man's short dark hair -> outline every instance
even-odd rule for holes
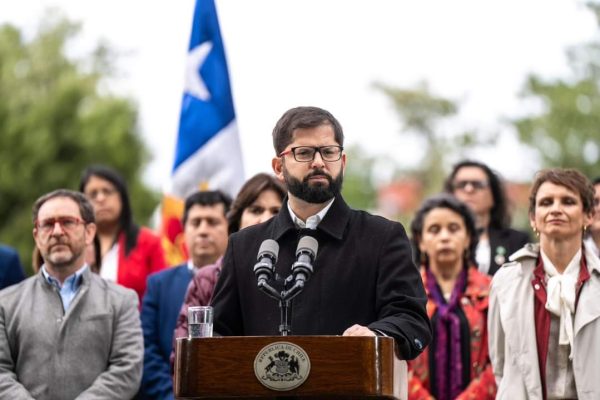
[[[57,189],[38,198],[35,202],[32,209],[32,219],[34,223],[37,221],[40,209],[44,203],[52,199],[62,197],[71,199],[78,204],[81,216],[81,217],[85,223],[94,223],[95,219],[93,207],[87,198],[82,193],[66,189]]]
[[[329,125],[333,128],[335,141],[341,146],[343,146],[344,138],[343,131],[340,123],[332,114],[325,110],[317,107],[297,107],[289,110],[284,113],[277,123],[273,131],[273,144],[277,155],[284,151],[287,146],[293,141],[293,134],[294,130],[299,129],[314,128],[323,125]]]
[[[598,176],[592,180],[592,183],[594,186],[600,184],[600,176]]]
[[[231,205],[232,199],[225,193],[219,190],[213,191],[199,191],[192,194],[186,198],[182,220],[183,227],[185,226],[188,217],[189,211],[194,205],[207,206],[211,206],[219,204],[223,204],[224,210],[224,216],[226,216]]]

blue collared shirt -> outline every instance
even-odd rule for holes
[[[61,285],[60,281],[50,275],[46,270],[45,265],[42,266],[42,273],[47,282],[56,288],[57,288],[61,298],[64,312],[66,313],[72,301],[76,295],[82,283],[82,275],[86,268],[88,268],[87,264],[73,274],[66,278],[63,284]]]

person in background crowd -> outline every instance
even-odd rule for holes
[[[600,259],[583,244],[583,233],[594,219],[594,190],[590,182],[580,172],[570,169],[548,169],[538,173],[532,186],[529,201],[529,215],[531,227],[539,238],[539,244],[529,244],[511,256],[511,262],[503,266],[493,278],[490,294],[489,329],[490,356],[498,387],[497,399],[600,399],[600,380],[598,376],[600,357]]]
[[[15,250],[8,246],[0,244],[0,290],[9,286],[20,282],[26,278],[18,254]]]
[[[144,399],[174,399],[170,365],[170,358],[176,321],[189,283],[195,273],[216,262],[225,253],[228,237],[228,226],[226,218],[231,202],[230,197],[220,191],[200,191],[186,197],[182,222],[184,229],[184,236],[190,259],[187,263],[152,274],[148,278],[147,289],[142,301],[141,319],[144,336],[144,371],[139,395]]]
[[[143,348],[136,292],[104,280],[91,272],[85,261],[85,248],[92,243],[96,230],[92,205],[81,193],[60,189],[38,198],[33,208],[33,235],[44,261],[39,273],[18,284],[0,291],[0,399],[62,399],[131,399],[137,391],[141,379]]]
[[[265,173],[259,173],[247,181],[240,190],[227,216],[229,228],[229,234],[253,225],[267,221],[279,212],[286,193],[284,185],[273,176]],[[179,313],[174,338],[187,337],[188,333],[187,318],[187,309],[191,306],[204,306],[209,305],[221,267],[222,258],[216,263],[201,269],[194,277],[188,287],[184,302]]]
[[[420,356],[409,362],[409,400],[495,399],[496,386],[488,355],[487,332],[487,312],[490,277],[478,271],[473,258],[478,238],[474,218],[466,205],[447,193],[426,199],[410,225],[416,258],[420,260],[422,277],[428,297],[427,312],[433,327],[433,341]]]
[[[593,180],[594,191],[595,189],[594,200],[595,216],[593,221],[588,228],[584,240],[585,244],[590,247],[590,250],[600,257],[600,177],[598,177]]]
[[[505,263],[510,255],[530,241],[527,233],[516,230],[510,228],[510,219],[504,187],[499,176],[483,163],[468,160],[457,163],[444,183],[444,190],[453,195],[468,205],[475,215],[479,238],[475,259],[480,272],[494,275],[500,266]]]
[[[79,190],[84,193],[94,206],[102,261],[99,272],[101,277],[135,290],[138,294],[140,301],[145,291],[147,276],[166,267],[163,251],[160,238],[149,229],[144,227],[140,227],[134,223],[129,197],[125,181],[116,171],[105,166],[96,165],[88,167],[83,173],[80,181]]]
[[[400,355],[405,359],[415,358],[430,341],[431,327],[425,310],[426,296],[418,271],[412,262],[410,244],[401,224],[360,211],[350,209],[340,194],[347,157],[343,152],[343,132],[340,124],[328,111],[315,107],[299,107],[288,110],[278,121],[273,132],[275,155],[271,165],[278,179],[286,184],[288,193],[281,212],[267,222],[249,227],[232,234],[211,304],[214,309],[214,332],[223,335],[275,335],[279,333],[280,312],[278,302],[258,290],[253,268],[261,243],[267,239],[277,240],[279,247],[277,276],[288,277],[296,257],[295,252],[301,237],[312,236],[320,245],[313,264],[314,273],[300,295],[293,302],[302,304],[293,310],[292,333],[298,335],[390,336],[394,338]],[[283,282],[273,279],[274,290],[283,291]]]

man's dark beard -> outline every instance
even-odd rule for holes
[[[312,172],[301,181],[298,179],[289,175],[285,169],[284,171],[284,178],[289,192],[296,197],[309,203],[320,204],[325,202],[331,199],[341,192],[343,180],[343,175],[341,171],[337,178],[333,179],[327,174],[319,169]],[[321,184],[309,184],[309,178],[314,176],[324,176],[330,184],[326,186]]]

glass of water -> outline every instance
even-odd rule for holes
[[[190,306],[188,309],[188,337],[191,338],[212,337],[213,329],[213,308],[210,306]]]

